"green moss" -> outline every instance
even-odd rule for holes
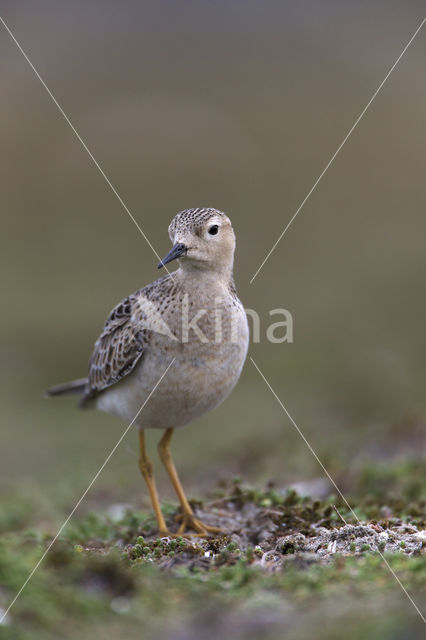
[[[354,522],[353,514],[334,496],[321,500],[302,497],[292,490],[282,493],[270,486],[264,489],[244,485],[240,479],[221,488],[223,504],[249,512],[254,506],[261,517],[259,528],[272,524],[277,548],[250,540],[247,546],[225,535],[207,540],[179,537],[171,539],[154,537],[155,523],[152,515],[128,511],[117,523],[101,513],[90,513],[73,521],[64,531],[14,606],[9,627],[0,628],[0,635],[6,629],[7,640],[41,640],[89,638],[100,624],[106,639],[117,637],[139,638],[142,626],[147,639],[158,637],[159,620],[193,620],[208,607],[225,615],[244,615],[268,602],[278,616],[283,603],[297,611],[307,611],[312,605],[336,608],[336,603],[348,598],[352,607],[361,609],[374,597],[389,593],[400,599],[399,587],[378,554],[370,553],[370,544],[362,544],[358,555],[356,540],[350,541],[351,556],[336,555],[326,562],[301,552],[297,534],[312,536],[316,527],[329,529],[340,528],[342,523],[333,505],[347,522]],[[14,505],[10,514],[2,513],[2,519],[9,531],[0,542],[0,575],[2,607],[10,600],[22,585],[51,540],[32,525],[32,532],[25,531],[24,523],[30,524],[18,505]],[[399,500],[405,521],[423,522],[422,502],[415,481],[402,478],[399,469],[394,476],[387,471],[376,495],[384,496],[379,500],[370,489],[364,496],[357,486],[350,501],[358,514],[376,513],[375,521],[386,530],[393,518],[381,512],[384,504],[394,511]],[[387,560],[409,592],[415,594],[424,588],[425,556],[400,553],[386,554]],[[378,476],[369,472],[363,476],[360,486],[366,490]],[[278,554],[280,558],[273,571],[268,570],[268,553]],[[173,524],[177,509],[170,506],[165,509],[169,522]],[[403,488],[398,496],[386,493],[386,486]],[[126,633],[114,628],[118,624],[125,624]],[[378,546],[384,553],[386,544],[383,539]],[[389,541],[395,535],[388,529]]]

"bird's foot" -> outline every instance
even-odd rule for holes
[[[219,534],[224,533],[222,529],[213,526],[207,525],[201,521],[192,513],[184,512],[183,515],[177,516],[176,520],[177,519],[182,521],[178,530],[177,535],[179,536],[187,532],[188,529],[193,531],[186,534],[192,536],[203,537],[207,536],[211,534]]]
[[[158,537],[160,538],[171,537],[169,538],[177,537],[177,534],[174,533],[169,531],[168,529],[159,529],[158,533]]]

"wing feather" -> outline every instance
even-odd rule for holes
[[[125,299],[112,310],[96,343],[89,364],[88,383],[81,404],[84,405],[101,391],[116,383],[133,370],[143,354],[148,340],[148,331],[143,325],[142,319],[138,313],[136,294],[132,294]]]
[[[154,331],[162,332],[168,335],[166,326],[162,321],[157,309],[157,303],[163,299],[175,295],[176,287],[173,279],[169,274],[148,285],[128,296],[112,310],[96,343],[89,364],[88,381],[80,405],[84,406],[101,392],[119,381],[133,370],[141,359]]]

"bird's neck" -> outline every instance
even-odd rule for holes
[[[232,264],[227,267],[222,266],[218,269],[213,269],[209,267],[193,264],[189,265],[181,265],[177,272],[182,283],[186,287],[194,285],[200,286],[213,293],[214,291],[225,288],[231,292],[235,293],[235,288]]]

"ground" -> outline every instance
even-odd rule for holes
[[[403,629],[406,638],[420,638],[424,627],[420,616],[397,581],[395,575],[424,614],[426,562],[425,501],[421,494],[423,470],[419,464],[400,465],[369,469],[359,476],[351,501],[354,513],[334,494],[314,497],[270,485],[262,489],[246,486],[238,477],[221,485],[207,499],[191,501],[199,517],[211,524],[220,524],[227,533],[211,538],[157,538],[153,515],[140,513],[125,505],[112,505],[104,513],[89,512],[75,519],[66,527],[0,627],[0,638],[15,640],[109,638],[158,638],[166,640],[233,638],[325,638],[353,638],[400,638]],[[38,506],[16,502],[3,509],[1,523],[4,533],[0,547],[0,605],[5,609],[53,537],[27,528]],[[164,512],[171,528],[176,528],[180,512],[175,505],[165,505]],[[321,479],[306,486],[314,494],[327,493],[326,485]]]

